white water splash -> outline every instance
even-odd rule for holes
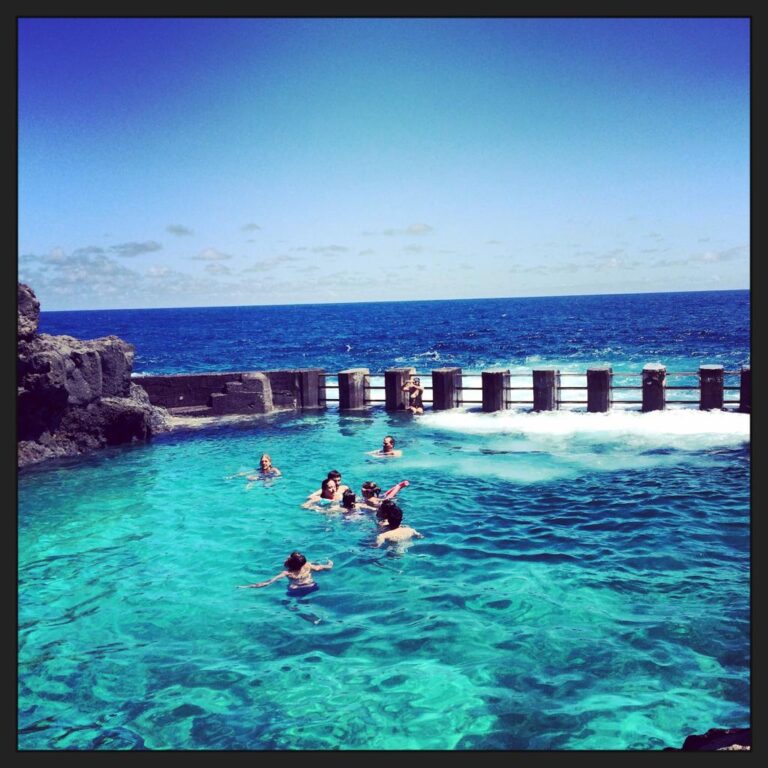
[[[750,418],[748,414],[724,411],[701,411],[691,408],[643,413],[635,410],[617,410],[606,413],[594,413],[567,411],[537,412],[512,410],[490,413],[484,413],[462,409],[428,413],[418,419],[421,425],[465,434],[511,436],[536,443],[585,444],[602,442],[623,444],[627,449],[666,447],[688,450],[698,450],[722,446],[734,447],[750,441]]]

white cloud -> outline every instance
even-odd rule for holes
[[[177,236],[191,236],[194,234],[192,229],[180,224],[171,224],[166,227],[166,231]]]
[[[154,252],[162,249],[162,245],[154,241],[147,241],[139,242],[134,241],[110,246],[109,251],[121,257],[134,257],[144,253]]]
[[[190,257],[194,260],[214,262],[231,259],[231,255],[220,252],[214,248],[207,248],[202,251],[196,256]]]

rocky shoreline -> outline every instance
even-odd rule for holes
[[[67,336],[54,336],[38,333],[40,304],[32,289],[19,282],[17,312],[17,466],[22,467],[52,458],[78,455],[113,445],[150,440],[152,435],[170,429],[170,419],[166,410],[152,405],[146,391],[131,380],[134,346],[115,336],[86,341]]]

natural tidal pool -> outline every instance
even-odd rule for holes
[[[326,413],[287,413],[179,430],[138,445],[22,470],[18,480],[18,681],[20,750],[160,749],[195,750],[354,749],[652,750],[681,745],[686,735],[717,727],[747,727],[750,720],[750,633],[749,416],[736,413],[681,410],[643,414],[635,411],[482,414],[471,408],[413,418],[375,408],[362,415],[341,415],[332,407]],[[386,488],[403,479],[411,482],[397,497],[406,522],[425,536],[398,548],[374,548],[374,517],[302,509],[301,504],[332,468],[357,492],[366,479]],[[320,590],[299,599],[287,597],[284,580],[260,590],[236,587],[275,575],[293,549],[315,562],[335,561],[333,569],[314,575]],[[284,475],[266,483],[226,477],[255,466],[265,450]],[[403,457],[383,460],[368,455],[387,433],[395,436]]]

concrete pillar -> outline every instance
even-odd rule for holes
[[[559,407],[560,391],[560,370],[553,368],[533,369],[533,411],[544,411],[557,410]]]
[[[666,406],[666,367],[660,364],[649,363],[644,366],[642,373],[642,412],[646,412],[656,410],[664,410]]]
[[[442,410],[454,408],[460,406],[463,400],[461,387],[462,385],[462,369],[457,367],[446,367],[432,370],[433,410]]]
[[[390,411],[404,410],[408,405],[408,393],[400,390],[404,382],[417,370],[413,367],[401,367],[399,368],[391,368],[385,370],[385,410]]]
[[[724,367],[721,365],[701,365],[699,369],[700,387],[700,410],[723,409],[724,399]]]
[[[366,378],[369,374],[369,368],[359,368],[355,369],[347,369],[338,373],[339,396],[339,406],[340,410],[348,410],[361,409],[366,407],[365,387],[366,383]]]
[[[482,388],[482,410],[485,412],[497,411],[506,409],[508,399],[506,388],[510,386],[510,371],[507,369],[494,369],[481,372]]]
[[[304,409],[314,409],[326,407],[324,369],[300,369],[296,371],[296,387],[298,395],[298,406]]]
[[[610,408],[612,396],[612,368],[609,366],[596,366],[587,369],[587,412],[607,412]]]
[[[739,412],[751,413],[751,366],[742,366],[740,380],[740,401]]]

